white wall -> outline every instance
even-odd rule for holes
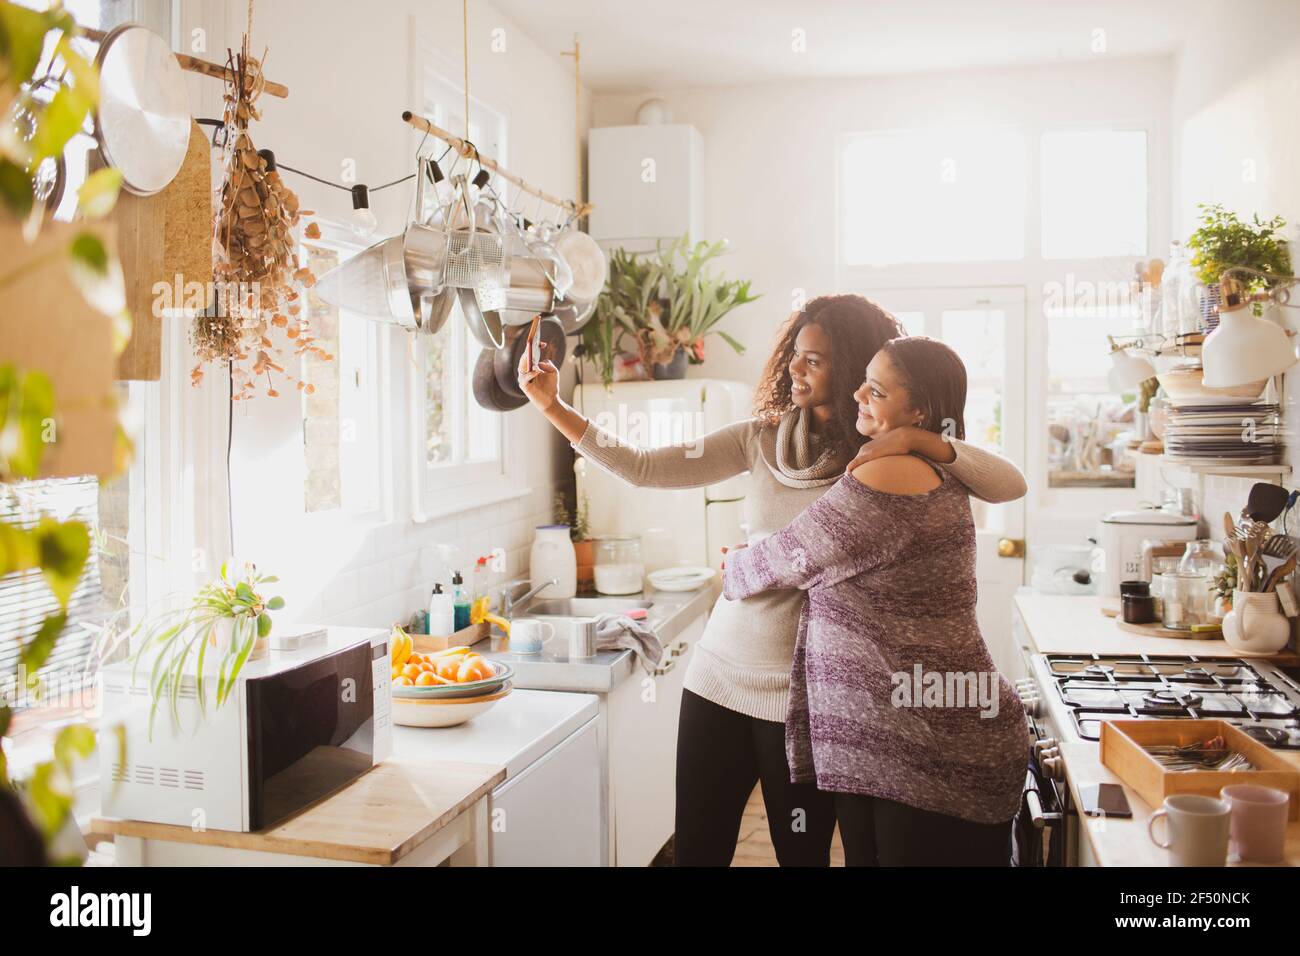
[[[426,525],[412,523],[412,490],[402,442],[408,431],[407,394],[413,378],[405,333],[390,331],[380,379],[394,445],[387,449],[385,468],[390,485],[384,521],[360,523],[303,515],[303,467],[299,399],[291,386],[279,400],[260,397],[236,406],[232,466],[235,509],[235,555],[281,577],[280,590],[289,602],[287,617],[338,624],[384,625],[425,605],[434,576],[446,579],[435,545],[458,545],[467,571],[474,558],[498,546],[507,550],[509,575],[525,573],[533,526],[548,521],[555,478],[569,463],[567,448],[530,408],[507,415],[507,436],[525,462],[526,496],[467,511],[447,501],[448,514]],[[252,43],[255,56],[267,47],[266,76],[290,87],[288,100],[262,97],[263,119],[251,129],[257,146],[274,150],[279,160],[323,177],[338,178],[345,159],[355,161],[357,182],[384,183],[411,172],[420,136],[400,120],[403,109],[418,109],[415,80],[417,36],[435,48],[457,71],[451,78],[459,85],[462,60],[461,4],[452,0],[395,0],[366,4],[334,0],[280,0],[256,4]],[[486,1],[470,4],[470,94],[507,117],[510,169],[553,193],[573,193],[578,160],[572,67],[554,51],[539,48]],[[207,59],[224,60],[226,45],[237,45],[245,23],[245,3],[207,1],[185,5],[180,33],[183,45],[197,26],[207,30]],[[304,207],[331,218],[346,218],[351,209],[348,195],[286,172]],[[372,207],[380,221],[377,238],[397,233],[404,224],[411,193],[404,185],[373,195]],[[203,80],[190,82],[197,115],[220,116],[220,84]],[[492,52],[493,30],[504,30],[505,52]]]
[[[1300,266],[1300,115],[1300,5],[1292,0],[1217,0],[1189,32],[1177,62],[1173,101],[1175,128],[1175,182],[1174,215],[1177,234],[1185,237],[1197,227],[1196,204],[1220,202],[1246,219],[1255,213],[1266,219],[1279,214],[1287,220],[1294,267]],[[1296,411],[1300,374],[1293,372],[1285,376],[1284,396],[1287,412],[1287,462],[1294,468],[1300,465],[1300,429]],[[1292,308],[1272,312],[1292,330],[1300,330],[1300,313]],[[1237,490],[1242,500],[1250,482],[1241,482]]]

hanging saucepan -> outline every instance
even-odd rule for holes
[[[446,312],[438,297],[443,290],[441,274],[447,253],[448,234],[441,228],[412,223],[402,236],[395,236],[375,244],[319,278],[313,288],[314,294],[336,307],[393,323],[412,331],[436,332],[446,320]]]
[[[94,116],[94,132],[103,161],[121,171],[123,188],[136,195],[147,196],[158,193],[174,179],[183,164],[190,142],[191,120],[183,71],[164,38],[139,25],[125,24],[110,31],[102,40],[95,61],[99,75],[99,97]]]
[[[564,332],[568,334],[574,334],[580,331],[594,313],[596,306],[596,299],[585,301],[570,298],[565,301],[556,305],[552,313],[555,318],[560,321]]]
[[[521,326],[511,330],[511,340],[506,347],[496,351],[494,365],[497,382],[505,393],[513,397],[526,397],[518,385],[518,367],[527,347],[527,326]],[[559,368],[566,354],[566,344],[564,332],[559,321],[552,317],[543,317],[539,325],[539,341],[546,347],[539,349],[540,359],[549,360]]]
[[[506,305],[501,311],[502,321],[508,325],[524,325],[530,323],[533,316],[539,313],[550,313],[557,300],[557,293],[546,273],[548,264],[536,258],[516,255],[511,259],[508,285],[505,290]]]

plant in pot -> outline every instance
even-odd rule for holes
[[[278,582],[276,577],[259,573],[254,565],[246,562],[241,575],[232,574],[226,562],[222,564],[218,578],[175,607],[150,615],[129,631],[129,638],[135,645],[132,673],[133,683],[142,664],[149,666],[149,687],[152,700],[149,722],[150,734],[158,709],[167,702],[175,727],[180,728],[179,697],[186,675],[192,673],[200,715],[207,714],[208,654],[217,654],[214,705],[219,708],[228,700],[245,663],[267,655],[272,627],[271,613],[285,607],[283,597],[264,597],[263,587]],[[187,667],[193,661],[192,672]]]
[[[1219,204],[1198,204],[1201,214],[1200,226],[1188,239],[1187,246],[1192,252],[1191,263],[1199,279],[1206,287],[1206,296],[1202,303],[1202,325],[1213,325],[1217,321],[1218,283],[1223,272],[1230,267],[1239,266],[1283,276],[1291,275],[1291,258],[1286,240],[1280,234],[1287,224],[1280,215],[1264,221],[1256,214],[1248,224]],[[1247,291],[1252,293],[1273,287],[1281,280],[1255,276],[1247,285]],[[1257,302],[1253,307],[1255,316],[1262,315],[1262,306]]]
[[[647,255],[617,249],[611,253],[609,279],[597,302],[596,316],[583,329],[584,352],[595,363],[605,384],[628,377],[683,378],[688,364],[703,363],[706,336],[717,333],[740,354],[745,347],[731,336],[715,327],[730,311],[759,297],[750,294],[750,281],[726,280],[708,270],[708,263],[726,250],[726,241],[691,244],[685,236]]]
[[[709,271],[708,263],[727,249],[727,241],[690,243],[688,237],[684,236],[658,251],[661,298],[648,309],[640,336],[643,346],[643,360],[650,361],[655,379],[684,378],[687,364],[702,364],[705,356],[705,337],[716,333],[740,355],[745,347],[732,336],[715,327],[731,310],[760,298],[750,294],[750,280],[727,280]]]
[[[568,506],[568,497],[565,492],[557,492],[554,497],[553,510],[553,523],[569,525],[574,549],[577,569],[577,584],[580,589],[594,586],[594,538],[590,535],[589,501],[587,495],[583,494],[572,510]]]

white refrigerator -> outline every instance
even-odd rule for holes
[[[647,573],[671,565],[705,565],[718,569],[721,559],[720,547],[745,542],[743,499],[748,479],[745,473],[706,487],[672,490],[634,487],[605,471],[593,461],[583,459],[577,466],[577,494],[587,496],[591,533],[639,533]],[[602,383],[578,385],[573,405],[593,422],[629,443],[645,448],[696,442],[706,434],[730,423],[751,417],[752,389],[741,383],[709,379],[684,379],[669,381],[615,383],[607,389]],[[708,445],[700,443],[683,454],[703,454]]]

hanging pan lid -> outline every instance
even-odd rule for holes
[[[501,386],[497,379],[494,367],[495,356],[505,350],[484,348],[475,363],[472,378],[472,389],[475,400],[483,408],[491,411],[504,412],[510,411],[529,403],[526,397],[508,394]]]
[[[164,38],[140,25],[125,24],[110,31],[101,42],[95,61],[99,71],[99,98],[94,117],[94,136],[105,162],[121,171],[125,190],[144,197],[158,193],[174,179],[185,160],[190,141],[191,119],[183,71]]]

